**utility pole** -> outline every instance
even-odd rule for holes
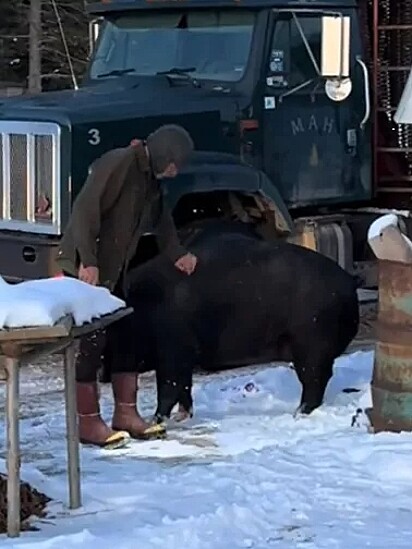
[[[42,90],[41,67],[41,49],[42,33],[41,24],[42,0],[31,0],[29,14],[29,66],[28,89],[30,93],[40,93]]]

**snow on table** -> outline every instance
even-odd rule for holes
[[[376,219],[370,226],[368,230],[368,234],[367,237],[369,241],[377,237],[381,236],[382,231],[389,227],[398,227],[399,223],[398,218],[394,213],[390,213],[382,216]]]
[[[48,377],[49,367],[42,363],[22,376],[22,438],[25,460],[22,477],[56,500],[50,508],[51,517],[35,523],[41,531],[24,533],[18,541],[1,539],[1,547],[17,549],[150,549],[309,548],[323,549],[410,548],[412,532],[412,434],[368,434],[365,426],[351,428],[351,420],[356,408],[371,405],[370,388],[373,360],[373,352],[358,352],[336,360],[334,374],[327,390],[325,404],[308,418],[293,420],[292,413],[298,404],[301,389],[293,369],[281,366],[243,369],[212,376],[198,376],[194,385],[195,416],[190,426],[173,426],[166,441],[134,442],[130,448],[111,452],[88,448],[82,448],[84,508],[68,514],[60,502],[66,499],[65,466],[64,411],[56,380],[52,378],[48,398],[39,398],[38,389]],[[153,414],[155,394],[152,374],[143,376],[140,404],[145,415]],[[112,411],[111,388],[103,386],[103,410],[108,420]],[[356,388],[361,392],[343,393],[344,388]],[[0,389],[0,410],[4,400]]]
[[[74,278],[64,277],[52,278],[29,281],[16,284],[9,284],[0,277],[0,329],[46,326],[53,326],[57,321],[66,316],[72,316],[76,326],[80,326],[93,320],[112,313],[125,306],[125,302],[114,296],[105,288],[92,286]]]

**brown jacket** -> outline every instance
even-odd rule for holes
[[[148,158],[141,142],[137,144],[112,150],[103,155],[93,163],[89,176],[74,203],[71,217],[60,244],[57,260],[60,269],[69,273],[75,275],[80,264],[99,267],[100,284],[113,290],[121,275],[135,254],[140,237],[146,230],[154,228],[160,249],[174,262],[187,252],[180,244],[171,213],[164,203],[157,181],[153,178]]]

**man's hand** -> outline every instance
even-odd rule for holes
[[[98,285],[99,281],[99,272],[98,268],[93,266],[85,267],[81,263],[80,265],[78,274],[78,278],[82,281],[89,284],[94,286]]]
[[[196,267],[197,263],[197,257],[190,253],[187,253],[187,254],[179,258],[174,265],[175,265],[175,267],[181,271],[186,273],[187,275],[191,275],[194,271]]]

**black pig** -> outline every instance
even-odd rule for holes
[[[268,242],[260,238],[252,228],[237,222],[208,221],[199,223],[196,231],[183,241],[199,259],[197,270],[190,276],[180,273],[167,258],[160,255],[131,271],[128,277],[128,299],[135,312],[118,332],[118,359],[136,361],[139,372],[156,370],[158,398],[156,417],[159,422],[169,417],[176,403],[190,414],[192,410],[192,375],[195,367],[212,371],[280,360],[292,362],[303,389],[298,411],[307,415],[321,405],[327,384],[332,375],[334,360],[343,353],[357,333],[359,321],[359,310],[355,279],[332,260],[311,250],[282,241]]]

